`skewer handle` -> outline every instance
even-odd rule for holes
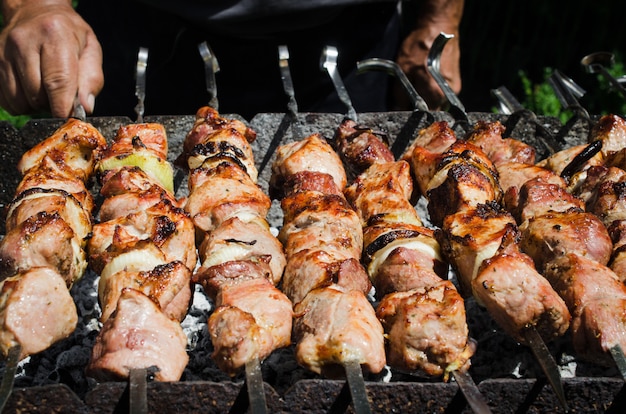
[[[217,110],[219,105],[217,95],[217,89],[215,75],[220,69],[217,59],[213,53],[207,42],[203,42],[197,46],[205,65],[205,75],[206,87],[210,97],[209,106]]]
[[[143,116],[145,108],[144,104],[145,100],[146,76],[148,53],[148,49],[143,47],[139,48],[136,70],[136,76],[135,95],[138,100],[135,110],[137,117],[137,122],[143,122]]]
[[[326,46],[323,51],[320,62],[321,69],[326,70],[331,79],[331,80],[340,99],[348,109],[347,117],[357,122],[357,115],[352,103],[351,99],[347,91],[337,68],[338,51],[336,47],[332,46]]]

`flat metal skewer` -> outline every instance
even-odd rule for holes
[[[569,410],[564,391],[560,374],[556,363],[553,357],[549,351],[545,343],[534,326],[531,326],[525,330],[525,337],[536,359],[541,367],[564,410],[568,412]]]
[[[357,114],[353,106],[350,98],[337,67],[338,51],[336,47],[332,46],[326,46],[322,53],[320,61],[320,66],[322,70],[326,70],[340,99],[348,109],[347,117],[352,120],[357,121]]]
[[[609,351],[623,379],[626,380],[626,357],[623,350],[619,344],[615,344]]]
[[[450,106],[451,112],[455,119],[460,120],[468,126],[469,123],[465,107],[451,88],[448,83],[442,75],[440,71],[440,65],[441,55],[445,46],[450,39],[454,38],[454,35],[441,32],[434,41],[427,58],[427,69],[429,73],[434,79],[443,92]]]
[[[71,118],[73,118],[77,119],[81,121],[85,121],[86,119],[86,112],[77,94],[74,100],[72,114],[71,113]]]
[[[541,133],[541,134],[535,138],[538,138],[551,155],[557,151],[543,138],[546,137],[554,141],[556,140],[553,136],[538,119],[535,113],[523,107],[519,101],[515,97],[505,86],[501,86],[491,90],[491,93],[497,100],[500,112],[507,115],[511,115],[518,114],[523,115],[531,121]]]
[[[279,66],[281,74],[281,78],[284,90],[289,99],[287,106],[289,115],[292,117],[292,127],[294,131],[294,135],[299,138],[302,137],[302,131],[300,130],[300,126],[297,119],[298,109],[298,105],[295,96],[295,92],[289,65],[289,52],[287,46],[283,45],[279,45]]]
[[[581,64],[588,73],[599,73],[607,79],[613,88],[614,88],[626,98],[626,90],[620,81],[611,75],[605,66],[611,66],[614,62],[614,54],[607,52],[596,52],[585,56],[581,60]]]
[[[129,377],[129,414],[147,414],[148,410],[147,397],[147,375],[148,373],[146,368],[134,368],[130,370]]]
[[[209,106],[218,111],[219,105],[217,94],[217,86],[215,78],[215,74],[219,72],[220,68],[217,59],[209,46],[206,42],[202,42],[197,46],[205,65],[205,76],[206,88],[209,94]]]
[[[142,46],[139,50],[136,68],[136,75],[135,96],[137,97],[138,101],[135,107],[135,111],[137,115],[137,122],[142,123],[145,109],[144,103],[145,101],[146,75],[148,55],[148,49]]]
[[[476,414],[490,414],[492,412],[486,401],[484,396],[480,391],[478,387],[474,382],[472,378],[467,371],[463,372],[456,370],[451,373],[472,410]]]
[[[0,387],[0,412],[2,412],[12,392],[13,388],[16,370],[22,350],[21,345],[17,344],[10,348],[7,356],[7,360],[5,366],[5,370]]]
[[[267,414],[267,408],[261,366],[259,359],[256,356],[245,363],[245,368],[246,382],[249,404],[251,414]]]
[[[346,374],[347,381],[350,391],[354,411],[358,414],[367,414],[371,413],[370,403],[368,398],[364,380],[360,364],[358,361],[348,361],[343,363]]]

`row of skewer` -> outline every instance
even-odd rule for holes
[[[481,206],[500,201],[501,196],[498,192],[501,188],[496,167],[487,157],[481,158],[482,149],[476,144],[476,148],[470,148],[478,155],[468,165],[468,144],[461,144],[452,131],[445,128],[445,125],[435,123],[432,131],[422,133],[407,151],[401,151],[407,160],[396,161],[394,155],[371,129],[357,125],[356,112],[348,111],[348,121],[344,122],[332,143],[336,146],[344,146],[344,150],[338,152],[343,156],[345,164],[353,172],[352,178],[356,184],[347,191],[348,199],[342,198],[348,179],[341,178],[344,166],[326,140],[299,136],[295,144],[283,144],[278,148],[277,159],[273,164],[274,180],[273,187],[283,200],[285,220],[279,236],[287,253],[284,264],[274,264],[275,271],[269,262],[272,258],[277,261],[279,254],[273,249],[273,254],[262,255],[256,252],[253,259],[239,260],[238,266],[260,266],[266,269],[257,271],[263,275],[271,274],[271,277],[250,277],[249,279],[262,290],[269,291],[275,298],[285,295],[273,287],[283,273],[280,268],[291,263],[294,268],[302,269],[306,267],[306,262],[295,262],[293,258],[298,257],[298,250],[287,246],[297,246],[302,242],[289,241],[294,237],[307,238],[298,232],[310,230],[306,225],[309,221],[321,221],[327,228],[330,223],[328,210],[321,211],[321,206],[335,205],[332,210],[336,220],[339,209],[346,217],[356,217],[358,226],[346,227],[344,230],[352,236],[345,235],[341,249],[353,250],[348,258],[340,263],[347,263],[343,274],[341,267],[334,274],[327,276],[329,281],[313,283],[311,288],[307,288],[305,279],[297,279],[298,273],[295,269],[290,274],[290,281],[283,279],[283,290],[296,307],[282,309],[283,316],[287,316],[280,326],[280,328],[291,332],[292,311],[296,316],[294,330],[298,344],[319,340],[319,335],[310,334],[320,327],[339,322],[335,319],[337,315],[328,315],[324,310],[316,311],[316,301],[332,301],[315,297],[322,294],[343,299],[346,289],[351,299],[368,305],[366,296],[370,286],[370,280],[374,281],[378,298],[382,300],[378,307],[379,317],[364,318],[369,321],[370,331],[382,331],[379,320],[385,321],[388,337],[394,325],[394,318],[399,318],[395,313],[385,314],[391,306],[391,298],[388,305],[381,307],[385,303],[384,293],[406,296],[406,292],[417,295],[423,301],[429,298],[429,293],[438,297],[434,299],[431,297],[431,304],[449,312],[455,307],[450,306],[452,303],[462,304],[462,300],[451,283],[446,283],[445,275],[439,275],[434,269],[437,263],[443,262],[442,255],[438,251],[438,243],[445,245],[447,260],[454,257],[451,253],[456,249],[452,244],[459,236],[453,233],[454,226],[444,224],[444,216],[454,216],[459,213],[467,214],[468,210],[474,212]],[[225,311],[241,312],[231,308],[239,308],[236,303],[228,301],[229,293],[234,300],[238,296],[230,288],[233,280],[228,280],[228,266],[219,269],[216,266],[221,265],[220,257],[229,257],[238,248],[245,251],[244,257],[250,253],[250,248],[241,246],[256,246],[256,238],[260,234],[260,228],[268,231],[264,216],[268,207],[268,197],[257,192],[254,162],[249,145],[252,132],[241,123],[225,120],[217,115],[217,100],[211,100],[214,107],[200,109],[194,131],[188,136],[190,144],[186,142],[186,152],[182,158],[190,172],[189,198],[185,209],[193,221],[197,232],[203,235],[201,240],[205,240],[200,255],[202,256],[200,270],[195,272],[194,279],[205,287],[205,290],[215,302],[217,308]],[[318,356],[307,367],[320,373],[334,375],[336,368],[341,368],[339,372],[345,374],[351,392],[351,398],[356,411],[364,413],[370,411],[367,393],[362,379],[361,366],[367,367],[373,373],[383,368],[385,361],[389,363],[389,357],[385,357],[384,343],[373,339],[369,344],[371,352],[378,352],[379,358],[360,359],[356,357],[337,359],[327,365],[319,364]],[[222,346],[219,341],[232,342],[233,335],[214,335],[215,353],[223,365],[220,366],[227,372],[236,372],[244,368],[247,375],[247,385],[250,406],[254,411],[264,412],[264,394],[260,377],[259,362],[276,348],[289,344],[284,339],[269,347],[268,351],[262,352],[257,348],[241,360],[244,363],[234,364],[233,349],[241,350],[225,342]],[[431,375],[448,375],[452,373],[460,384],[471,406],[476,412],[488,412],[490,410],[468,377],[462,375],[467,372],[473,348],[468,337],[465,322],[460,320],[456,325],[460,333],[459,352],[434,363],[427,359],[426,364],[415,362],[408,370],[431,368]],[[400,247],[408,251],[412,246],[414,251],[425,253],[424,257],[431,265],[418,271],[436,276],[437,284],[425,286],[424,279],[419,279],[419,285],[401,288],[393,283],[398,281],[383,281],[383,262],[401,250],[391,250]],[[437,187],[440,192],[445,189],[431,183],[438,173],[438,184],[446,182],[456,188],[449,188],[450,191],[457,191],[457,203],[446,206],[447,210],[440,210],[441,204],[432,203],[431,219],[443,229],[437,240],[432,229],[425,228],[409,201],[412,192],[408,167],[413,162],[413,174],[419,178],[421,194],[430,200],[437,197]],[[491,186],[487,191],[491,194],[488,198],[471,199],[458,189],[469,183],[463,181],[448,181],[452,165],[461,168],[480,166],[478,176],[487,179]],[[482,262],[493,257],[471,250],[460,256],[456,256],[458,260],[452,263],[461,275],[465,296],[477,290],[472,286],[478,275],[475,271],[482,266]],[[219,186],[215,178],[226,182],[250,182],[246,189],[239,188],[249,196],[243,198],[247,203],[223,203],[229,196],[219,197],[212,201],[198,189],[204,186],[215,191],[216,186],[225,190],[237,190],[237,186]],[[494,211],[493,215],[499,218],[506,216],[506,226],[510,231],[497,243],[499,254],[504,256],[520,255],[515,227],[518,224],[500,211]],[[255,229],[248,234],[256,236],[253,241],[228,236],[232,228],[226,228],[222,237],[218,236],[220,226],[228,220],[221,220],[220,215],[245,222],[237,226],[239,229],[246,224],[253,225]],[[368,152],[362,147],[350,148],[361,143],[359,140],[366,139],[366,149],[379,148],[383,158],[374,158],[364,165],[355,165],[359,157],[351,158],[347,154],[356,151],[357,155]],[[141,139],[141,134],[136,131],[128,135],[120,134],[120,142],[133,151],[146,151],[146,138]],[[541,349],[544,340],[531,327],[528,334],[519,337],[521,330],[517,324],[510,332],[520,340],[529,344],[533,349]],[[218,326],[230,333],[235,330],[228,328],[232,322],[232,326],[241,326],[241,320],[237,316],[228,316],[224,311],[214,313],[214,326]],[[354,328],[355,320],[363,319],[366,314],[373,315],[373,310],[365,306],[359,308],[354,317],[348,318],[352,322],[344,325],[345,333]],[[549,308],[551,317],[547,319],[554,322],[557,319],[569,322],[569,310],[562,302],[558,312],[552,312],[554,308]],[[365,240],[365,255],[368,274],[359,269],[363,244],[357,235],[364,231],[369,234],[370,239]],[[560,387],[560,379],[553,376],[554,370],[549,371],[551,383],[565,408],[567,407]],[[397,203],[386,206],[387,210],[367,210],[378,203],[385,205],[381,200],[390,200],[390,194],[403,195],[395,200]],[[146,371],[130,371],[120,376],[136,381],[146,380]],[[464,273],[463,264],[458,257],[478,257],[471,267],[473,270]],[[417,148],[431,151],[429,162],[417,162],[416,160],[425,161],[413,154]],[[383,194],[378,200],[371,200],[372,188],[389,188],[389,193]],[[326,240],[321,248],[314,252],[318,255],[331,249],[332,243],[337,241],[333,238]],[[442,152],[432,152],[428,145],[434,142],[440,145],[442,140],[451,139],[446,145],[441,145]],[[107,165],[112,169],[121,166],[102,163],[106,156],[98,156],[101,168],[99,168],[102,175],[110,170],[102,165]],[[510,316],[493,316],[508,331]],[[89,241],[99,253],[116,249],[103,249],[97,238]],[[326,61],[325,67],[335,83],[338,80],[333,72],[333,62]],[[307,318],[330,318],[326,324],[307,322]],[[325,158],[327,162],[318,165],[321,171],[310,167],[312,160],[318,161]],[[567,329],[568,323],[561,323],[556,330],[556,335],[561,335]],[[451,143],[458,143],[464,150],[448,152]],[[159,180],[164,188],[173,190],[170,180]],[[355,344],[345,349],[347,353],[355,353],[360,348]],[[481,296],[484,304],[498,301],[487,296]],[[159,177],[168,176],[161,167],[155,167]],[[440,163],[442,158],[455,160],[444,167]],[[536,325],[537,319],[531,318],[532,323],[523,324],[524,329]],[[299,360],[305,367],[311,358],[301,357]],[[362,205],[356,209],[356,215],[347,205]],[[621,359],[617,353],[611,351],[619,366]],[[153,159],[152,156],[139,157],[145,166],[145,160]],[[162,368],[152,375],[164,375],[166,371]],[[349,280],[349,288],[336,281]],[[464,320],[464,310],[460,306],[458,315]],[[289,302],[279,298],[273,303],[285,304]],[[296,116],[297,107],[292,105],[289,110]],[[428,174],[419,174],[420,168],[429,169]],[[234,208],[237,212],[224,213],[223,209]],[[232,131],[239,129],[238,137],[232,138]],[[304,219],[300,223],[296,219],[305,211]],[[313,219],[316,214],[326,215],[326,218]],[[555,334],[555,329],[548,329],[548,337]],[[312,242],[320,244],[320,233]],[[100,213],[100,225],[107,222]],[[493,130],[488,130],[488,138],[493,138]],[[328,167],[338,172],[336,174],[329,174]],[[209,58],[211,68],[215,68],[215,62]],[[396,166],[405,172],[396,174]],[[193,266],[184,266],[190,274]],[[243,313],[255,313],[248,307]],[[445,342],[454,336],[449,334],[445,336]],[[307,254],[312,252],[312,246],[307,246]],[[166,157],[161,153],[155,158],[164,159]],[[152,269],[135,269],[143,273]],[[193,258],[187,257],[184,262],[192,262]],[[271,241],[273,236],[267,233],[267,240]],[[113,311],[106,311],[107,316],[116,313]],[[527,266],[533,267],[528,261],[522,261]],[[101,273],[106,265],[98,266]],[[451,299],[443,301],[438,295]],[[406,360],[401,364],[407,370]],[[104,305],[110,301],[100,299]],[[311,265],[319,265],[320,262],[311,262]],[[493,293],[494,289],[488,289],[488,294]],[[236,146],[230,140],[237,139]],[[169,220],[176,223],[185,220]],[[188,245],[183,251],[191,251]],[[40,159],[30,164],[39,164]],[[371,191],[362,192],[362,187]],[[251,209],[250,203],[258,206]],[[378,237],[372,237],[382,230]],[[345,346],[345,340],[338,342]],[[336,221],[341,228],[341,220]],[[275,306],[264,309],[266,312]],[[338,91],[341,91],[341,85],[338,85]],[[385,173],[391,175],[385,179]],[[498,228],[496,234],[504,228]],[[309,195],[317,198],[308,199]],[[319,344],[312,349],[319,349]],[[423,139],[428,136],[430,141]],[[362,183],[375,180],[368,184]],[[475,135],[481,135],[479,130]],[[305,165],[303,170],[297,170]],[[248,195],[254,193],[254,198]],[[230,252],[224,256],[224,251]],[[365,275],[359,279],[359,274]],[[433,340],[432,337],[423,339]],[[292,286],[285,290],[285,286]],[[541,351],[545,358],[545,351]],[[224,170],[218,174],[216,171]],[[385,186],[379,184],[385,182]]]

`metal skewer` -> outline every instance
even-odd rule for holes
[[[199,51],[205,64],[205,75],[206,87],[209,94],[209,105],[217,111],[219,104],[217,96],[217,87],[215,78],[215,74],[220,70],[219,64],[211,49],[206,42],[201,42],[198,46]]]
[[[77,94],[74,100],[72,113],[70,117],[75,118],[81,121],[85,121],[86,119],[86,112]]]
[[[552,355],[549,351],[545,343],[534,326],[531,326],[525,330],[525,337],[535,357],[542,369],[551,386],[565,411],[568,412],[569,410],[562,383],[562,380],[556,363]]]
[[[452,374],[467,402],[475,414],[488,414],[492,412],[486,401],[484,396],[467,371],[462,372],[456,369]]]
[[[251,414],[266,414],[267,410],[262,373],[259,359],[256,356],[245,363],[246,382],[250,411]]]
[[[340,99],[348,109],[347,117],[352,120],[357,121],[357,114],[354,108],[350,97],[346,89],[337,67],[338,51],[336,47],[332,46],[326,46],[322,53],[320,61],[320,66],[322,70],[326,70]]]
[[[0,387],[0,412],[2,412],[12,392],[16,370],[22,350],[21,344],[18,344],[11,347],[8,352],[7,360],[5,366],[5,370]]]
[[[614,88],[626,98],[626,90],[620,81],[611,75],[606,68],[608,66],[612,66],[614,62],[614,54],[607,52],[597,52],[585,56],[581,60],[581,64],[587,73],[599,73],[607,79],[613,88]]]
[[[138,100],[137,104],[135,107],[135,111],[137,115],[137,122],[143,122],[143,117],[145,109],[144,105],[145,99],[146,75],[147,64],[148,56],[148,49],[143,47],[139,48],[136,70],[136,76],[135,95]]]
[[[134,414],[147,414],[148,410],[147,397],[147,368],[134,368],[130,370],[129,377],[129,413]]]
[[[304,138],[297,116],[298,112],[298,106],[295,97],[295,91],[289,66],[289,51],[286,45],[279,45],[278,50],[279,66],[283,88],[288,98],[287,112],[272,139],[258,168],[258,172],[260,175],[271,159],[282,140],[287,130],[291,127],[295,138],[298,139]]]
[[[463,123],[464,128],[468,127],[469,123],[465,107],[451,88],[448,83],[442,75],[440,71],[440,61],[442,52],[448,41],[454,37],[454,35],[441,32],[435,40],[432,45],[427,58],[427,69],[429,73],[434,79],[443,92],[450,106],[450,112],[456,120]]]
[[[553,136],[538,119],[535,113],[523,107],[519,101],[515,97],[505,86],[501,86],[491,90],[491,93],[497,100],[500,112],[504,114],[513,116],[517,115],[525,117],[532,122],[540,133],[540,134],[536,136],[541,142],[550,154],[554,154],[555,150],[547,141],[545,137],[553,141],[556,139]]]
[[[430,122],[434,122],[434,118],[429,111],[426,103],[416,90],[400,67],[397,63],[389,60],[377,58],[373,58],[357,62],[357,69],[358,73],[373,70],[383,71],[398,78],[408,95],[413,107],[413,113],[404,128],[398,134],[390,149],[396,159],[400,158],[408,145],[415,136],[416,129],[419,127],[421,118],[425,115]]]

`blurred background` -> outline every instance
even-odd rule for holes
[[[579,61],[587,54],[600,51],[611,52],[615,57],[615,63],[609,69],[614,77],[626,75],[624,68],[624,55],[626,51],[626,26],[622,12],[623,1],[615,0],[557,2],[541,0],[509,1],[466,0],[461,30],[462,67],[463,87],[460,98],[469,112],[496,112],[496,102],[490,90],[505,85],[523,105],[539,115],[556,116],[564,120],[568,119],[569,113],[563,110],[546,80],[555,70],[559,70],[587,91],[580,101],[590,114],[618,113],[622,115],[626,114],[626,106],[623,97],[609,87],[608,81],[597,75],[586,73]],[[8,119],[17,126],[21,126],[29,117],[12,117],[0,109],[0,119]],[[45,117],[45,113],[36,116]]]

